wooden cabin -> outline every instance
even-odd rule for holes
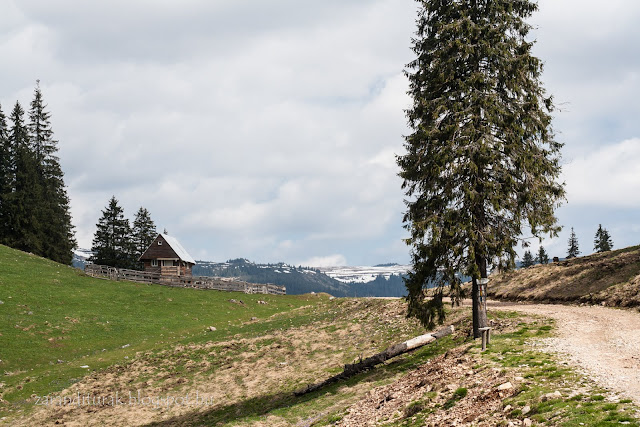
[[[165,234],[159,234],[150,246],[146,250],[139,259],[144,265],[144,271],[148,272],[159,273],[163,276],[192,276],[192,268],[195,263],[193,259],[176,239]]]

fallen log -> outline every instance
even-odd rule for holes
[[[451,325],[436,332],[422,335],[392,346],[383,351],[354,364],[346,364],[342,373],[336,375],[322,382],[309,385],[305,388],[294,392],[294,395],[299,396],[315,391],[340,380],[349,378],[359,373],[367,370],[392,358],[431,343],[454,332],[455,328]]]

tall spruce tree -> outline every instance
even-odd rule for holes
[[[543,246],[540,246],[536,259],[540,264],[548,264],[549,262],[549,257],[546,251]]]
[[[13,157],[9,139],[9,132],[6,118],[0,105],[0,243],[5,243],[10,230],[10,212],[9,199],[12,191],[13,181],[13,172],[11,167]]]
[[[42,192],[41,205],[37,211],[39,216],[42,250],[41,255],[58,262],[66,264],[70,264],[72,260],[72,250],[76,246],[69,208],[69,200],[64,183],[63,174],[57,155],[57,141],[53,139],[53,133],[50,121],[51,114],[46,110],[38,80],[29,112],[29,145],[36,159],[38,179]]]
[[[407,153],[397,158],[407,200],[404,222],[411,235],[406,241],[411,247],[413,269],[405,281],[408,291],[408,313],[428,326],[444,321],[443,290],[448,284],[455,302],[462,297],[459,272],[472,277],[473,321],[474,337],[480,337],[479,328],[486,326],[486,279],[491,265],[510,265],[516,257],[515,247],[523,233],[539,237],[543,234],[554,236],[559,232],[553,211],[564,197],[564,187],[556,182],[560,173],[560,143],[555,141],[551,125],[552,98],[546,96],[539,79],[542,71],[542,62],[531,54],[533,43],[525,40],[532,27],[524,21],[538,8],[534,2],[527,0],[418,0],[420,7],[413,47],[417,58],[406,66],[413,104],[406,113],[412,133],[404,138]],[[435,297],[428,300],[423,289],[431,282],[437,285]]]
[[[157,232],[155,224],[151,218],[147,209],[140,207],[136,214],[133,222],[132,237],[134,248],[134,257],[138,268],[142,268],[138,261],[139,258],[155,239],[158,233]]]
[[[609,251],[613,249],[613,243],[608,231],[603,228],[600,223],[598,229],[595,235],[594,244],[594,250],[598,253]]]
[[[568,241],[568,245],[567,256],[568,259],[577,257],[580,253],[579,247],[578,240],[573,227],[571,229],[570,237]]]
[[[12,123],[9,135],[9,144],[12,155],[11,160],[11,169],[13,177],[13,187],[7,201],[9,216],[8,224],[7,245],[17,249],[38,254],[42,254],[43,245],[41,237],[42,233],[41,213],[42,201],[42,189],[41,182],[38,178],[38,166],[37,159],[29,144],[28,130],[24,123],[24,111],[17,101],[10,116]]]
[[[125,218],[123,209],[118,204],[117,200],[114,195],[109,201],[108,206],[102,211],[102,215],[97,224],[92,245],[93,256],[89,260],[95,264],[106,265],[119,268],[133,268],[135,265],[133,261],[133,249],[131,233],[131,228],[128,219]]]

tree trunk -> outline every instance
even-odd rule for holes
[[[481,338],[480,328],[488,327],[487,314],[487,303],[486,299],[487,295],[487,273],[486,260],[478,255],[475,260],[480,271],[480,281],[473,277],[472,282],[472,301],[473,331],[474,338]]]
[[[389,359],[408,352],[433,342],[442,337],[452,334],[456,328],[451,325],[436,332],[422,335],[407,341],[391,346],[384,351],[362,360],[358,363],[345,365],[343,372],[332,377],[320,383],[312,384],[301,390],[295,391],[294,394],[298,396],[312,392],[340,380],[345,379],[372,368],[376,365],[380,364]]]

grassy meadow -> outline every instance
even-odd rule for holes
[[[405,303],[400,300],[345,298],[332,299],[327,295],[271,296],[177,288],[93,279],[77,270],[0,245],[0,423],[19,426],[66,424],[94,426],[159,425],[309,426],[371,423],[416,426],[435,422],[444,425],[468,418],[478,425],[521,425],[526,418],[540,425],[637,425],[638,410],[630,401],[613,398],[555,356],[541,352],[532,343],[554,335],[554,324],[550,320],[513,312],[490,311],[494,335],[488,351],[480,353],[480,343],[469,338],[471,307],[450,308],[447,323],[456,326],[456,333],[410,353],[399,356],[374,369],[306,395],[294,396],[292,392],[341,372],[344,363],[351,363],[425,332],[415,320],[405,318]],[[198,395],[207,405],[42,406],[37,403],[42,396],[112,396],[116,393],[173,398]],[[509,381],[513,387],[501,393],[496,387]]]
[[[81,271],[0,245],[0,367],[3,403],[0,410],[6,412],[34,394],[43,395],[65,388],[91,371],[126,361],[138,352],[171,345],[185,341],[217,339],[221,340],[234,334],[253,317],[264,319],[281,312],[294,309],[327,297],[254,295],[176,288],[96,279],[85,276]],[[218,330],[211,332],[206,329],[212,325]],[[244,304],[230,302],[231,299],[241,300]],[[260,299],[268,304],[257,304]],[[253,328],[258,331],[259,323]]]

